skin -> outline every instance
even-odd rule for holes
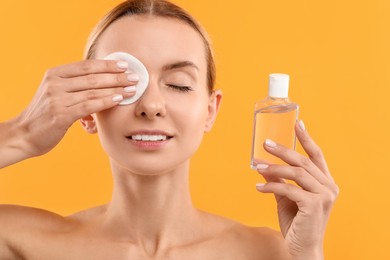
[[[265,145],[266,150],[286,161],[289,165],[269,165],[258,170],[268,182],[257,190],[264,193],[274,193],[277,199],[281,233],[265,228],[248,227],[234,221],[198,210],[192,204],[188,184],[189,165],[190,159],[200,145],[204,133],[211,130],[219,109],[222,93],[217,90],[209,96],[206,84],[206,63],[203,43],[199,35],[189,26],[177,20],[150,16],[133,16],[119,19],[104,32],[98,46],[97,59],[101,59],[111,52],[124,51],[132,54],[144,63],[150,75],[150,82],[147,90],[140,100],[128,106],[117,106],[120,101],[112,101],[113,96],[120,94],[128,97],[134,94],[124,92],[123,87],[135,84],[126,79],[123,69],[119,69],[114,61],[95,60],[66,65],[49,70],[31,104],[21,115],[10,121],[0,124],[0,150],[9,159],[1,159],[0,164],[3,167],[27,158],[40,155],[52,149],[61,139],[73,122],[79,119],[88,133],[98,133],[102,145],[110,159],[114,184],[112,199],[108,204],[63,217],[47,211],[11,205],[0,205],[0,259],[7,259],[323,259],[322,247],[325,228],[332,206],[338,194],[338,188],[331,177],[320,149],[309,136],[308,132],[297,125],[296,130],[298,138],[307,153],[306,157],[279,145],[273,147]],[[172,137],[157,149],[138,145],[126,138],[133,133],[139,133],[146,130],[163,131]],[[300,187],[284,183],[283,178],[295,181]],[[14,128],[15,135],[24,138],[16,138],[5,133]],[[186,60],[186,66],[169,66]],[[48,128],[53,132],[47,139]],[[187,91],[184,86],[190,86],[191,90]]]

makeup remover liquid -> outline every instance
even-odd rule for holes
[[[299,106],[289,100],[288,96],[289,84],[289,75],[283,74],[270,74],[269,79],[268,97],[264,100],[260,101],[255,104],[253,138],[251,160],[251,168],[256,169],[257,164],[262,163],[281,164],[285,164],[282,160],[266,152],[263,146],[266,139],[270,139],[291,149],[295,149],[296,141],[295,131],[294,127],[298,117]]]

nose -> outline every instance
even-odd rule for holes
[[[137,103],[135,112],[138,117],[144,117],[149,119],[153,119],[157,117],[163,117],[166,115],[166,111],[165,100],[157,83],[149,82],[149,85],[144,93]]]

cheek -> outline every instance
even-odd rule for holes
[[[102,145],[107,152],[112,149],[111,147],[112,143],[119,142],[122,137],[122,130],[126,121],[124,119],[125,116],[115,107],[115,108],[110,109],[100,112],[95,115],[95,119],[96,121],[98,134],[100,141]]]
[[[206,118],[207,118],[208,106],[207,100],[204,98],[196,98],[194,99],[178,100],[172,104],[172,111],[171,115],[175,118],[177,125],[179,133],[192,135],[190,136],[195,137],[194,135],[203,135]]]
[[[108,126],[112,126],[115,125],[115,118],[113,115],[113,109],[109,109],[98,113],[96,113],[94,117],[97,125],[98,131],[98,133],[103,134],[104,132],[111,131],[110,127]]]

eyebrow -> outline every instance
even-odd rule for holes
[[[192,67],[199,71],[199,69],[193,62],[189,61],[182,61],[171,64],[168,64],[163,66],[163,71],[173,70],[176,69],[186,67]]]

